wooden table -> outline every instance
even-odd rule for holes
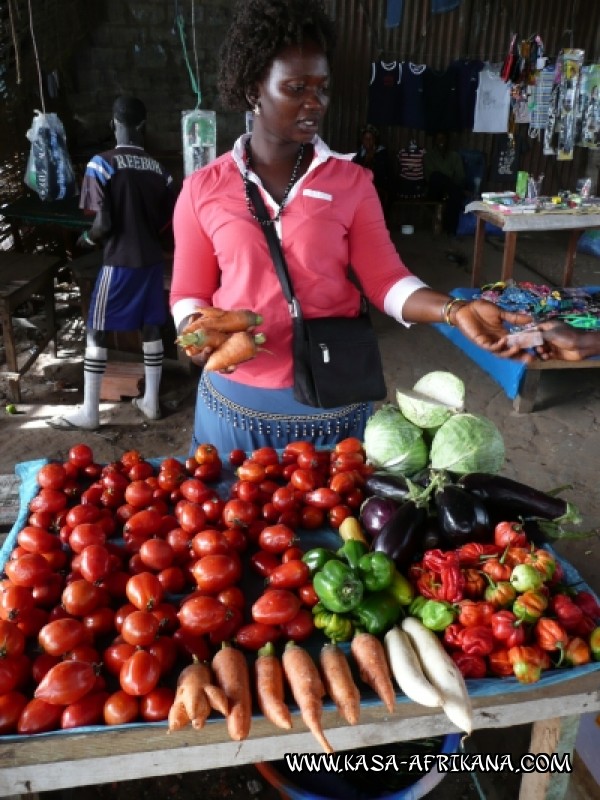
[[[57,356],[57,331],[55,317],[54,294],[54,279],[58,269],[65,261],[61,257],[22,253],[9,251],[0,253],[0,320],[2,327],[5,350],[10,397],[13,402],[21,402],[20,378],[27,372],[50,341],[54,340],[54,355]],[[19,366],[12,319],[13,311],[35,294],[44,294],[47,331],[41,342],[37,342],[23,364]]]
[[[57,734],[10,742],[0,740],[0,797],[30,795],[38,792],[179,773],[240,765],[283,758],[286,753],[320,752],[319,747],[295,714],[291,733],[279,731],[262,717],[253,718],[250,737],[242,743],[230,741],[222,720],[210,721],[201,732],[188,729],[167,735],[165,726],[143,726],[81,734]],[[600,670],[556,685],[536,688],[535,684],[525,690],[485,697],[473,697],[475,729],[505,727],[533,723],[530,753],[572,752],[581,713],[600,711]],[[402,701],[391,716],[380,703],[362,706],[360,724],[351,727],[342,722],[335,710],[326,710],[323,719],[328,738],[337,751],[441,735],[456,731],[443,713]],[[553,800],[565,797],[569,774],[533,772],[523,775],[519,800],[542,800],[551,781]],[[515,765],[523,753],[512,755]]]
[[[502,269],[500,280],[504,282],[512,277],[518,233],[564,230],[569,232],[567,251],[564,265],[562,286],[571,286],[575,261],[577,241],[584,230],[600,227],[600,212],[590,213],[586,211],[561,211],[554,213],[504,213],[491,209],[479,200],[466,206],[465,212],[473,212],[476,218],[476,224],[471,282],[471,287],[478,287],[480,283],[485,239],[485,224],[490,223],[502,229],[504,233],[504,243]]]

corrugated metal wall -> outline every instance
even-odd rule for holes
[[[600,2],[587,0],[462,0],[457,10],[437,15],[431,15],[431,0],[404,0],[401,26],[390,29],[385,26],[387,0],[329,0],[329,7],[336,20],[339,41],[334,70],[334,92],[324,134],[331,146],[341,151],[356,149],[359,130],[366,118],[369,79],[372,61],[411,61],[442,69],[457,58],[476,58],[494,63],[502,62],[514,32],[521,39],[539,33],[544,43],[546,55],[554,58],[563,47],[577,47],[585,50],[585,63],[600,61]],[[588,154],[586,149],[577,147],[573,162],[557,162],[556,158],[543,156],[540,142],[529,139],[520,167],[535,175],[545,173],[544,192],[555,191],[560,188],[574,189],[576,179],[585,173]],[[421,144],[426,143],[424,132],[399,127],[386,127],[381,130],[382,140],[394,154],[414,138]],[[490,160],[494,144],[494,135],[464,132],[456,139],[455,146],[482,149]],[[526,135],[526,125],[520,125],[517,130],[520,136]]]

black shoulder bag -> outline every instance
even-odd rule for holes
[[[313,407],[330,408],[356,403],[384,399],[387,393],[377,338],[370,319],[364,297],[360,315],[356,317],[329,317],[305,319],[298,301],[294,294],[282,248],[273,224],[262,225],[274,265],[290,310],[293,327],[294,395],[299,402]],[[269,218],[257,185],[250,181],[250,195],[258,216],[265,220]]]

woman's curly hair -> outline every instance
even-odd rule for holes
[[[286,46],[300,44],[306,40],[315,41],[322,46],[327,58],[331,63],[335,42],[335,29],[332,21],[325,11],[321,0],[238,0],[227,37],[220,50],[219,59],[218,89],[221,101],[226,108],[233,111],[242,111],[251,108],[246,93],[249,88],[262,80],[277,54]]]

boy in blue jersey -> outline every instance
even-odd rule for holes
[[[171,177],[160,163],[150,156],[142,147],[147,110],[140,99],[132,97],[119,97],[114,101],[111,125],[117,142],[114,148],[94,156],[87,165],[81,191],[80,207],[95,214],[92,226],[79,237],[78,246],[89,249],[103,244],[103,265],[97,278],[90,303],[84,360],[84,403],[75,413],[47,420],[51,428],[93,430],[99,427],[100,388],[107,361],[106,331],[140,330],[142,334],[145,382],[144,396],[132,401],[147,419],[160,418],[159,389],[164,351],[160,331],[167,314],[164,292],[164,259],[160,235],[171,223],[175,199]]]

